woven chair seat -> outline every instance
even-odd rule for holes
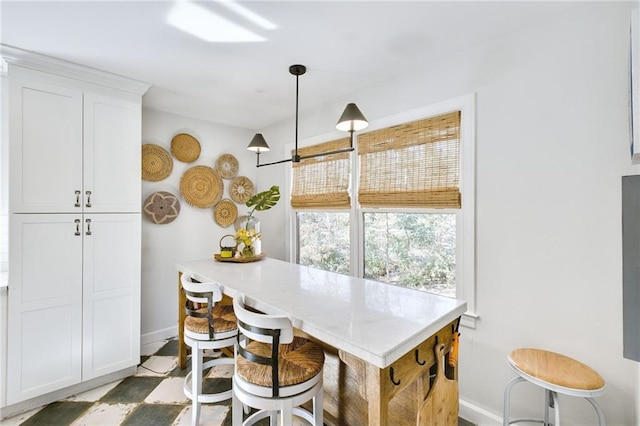
[[[230,331],[237,328],[237,319],[234,313],[232,305],[224,305],[217,304],[213,307],[214,327],[215,333],[220,333]],[[206,318],[202,318],[187,316],[184,321],[185,328],[194,333],[209,334],[208,319]],[[197,312],[207,314],[207,308],[202,308],[197,310]]]
[[[290,386],[302,383],[312,378],[321,372],[324,364],[324,352],[320,346],[304,338],[294,337],[292,343],[285,345],[280,345],[278,370],[280,386]],[[236,360],[238,374],[245,380],[256,385],[268,387],[272,387],[271,367],[250,361],[239,355]],[[253,341],[247,345],[246,349],[256,355],[270,357],[271,353],[271,345],[259,342]]]
[[[577,390],[597,390],[605,387],[605,381],[597,372],[588,366],[578,361],[567,356],[552,352],[538,349],[523,348],[512,351],[508,358],[512,365],[521,371],[537,379],[548,383],[554,385]]]

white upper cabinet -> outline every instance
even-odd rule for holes
[[[105,89],[48,74],[14,67],[10,80],[10,209],[10,213],[95,213],[126,212],[137,213],[141,211],[140,193],[141,189],[140,171],[141,153],[141,110],[140,97],[123,91]]]
[[[82,153],[83,145],[82,124],[83,112],[81,91],[34,81],[16,78],[10,80],[10,182],[12,189],[10,193],[10,205],[12,213],[53,212],[82,212]]]
[[[83,188],[84,212],[140,212],[141,206],[140,194],[141,190],[141,109],[140,104],[85,92],[84,97],[84,183]]]

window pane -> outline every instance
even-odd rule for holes
[[[364,254],[365,258],[364,277],[375,280],[417,289],[450,297],[455,297],[456,246],[456,214],[388,213],[364,213]]]
[[[310,266],[330,271],[346,274],[350,274],[350,221],[348,212],[297,212],[298,232],[298,246],[299,250],[298,263],[302,265]]]

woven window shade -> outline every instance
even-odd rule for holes
[[[461,196],[459,188],[460,150],[460,111],[450,113],[383,129],[364,134],[358,135],[358,151],[360,158],[360,177],[358,199],[360,205],[370,207],[406,207],[461,208]]]
[[[315,157],[302,160],[298,163],[292,163],[293,167],[291,206],[295,208],[350,208],[349,182],[350,178],[350,159],[349,152]],[[344,138],[298,149],[298,154],[302,157],[315,154],[348,148],[350,143],[349,138]]]

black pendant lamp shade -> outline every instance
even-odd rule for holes
[[[335,126],[338,130],[351,132],[361,130],[368,126],[368,122],[364,116],[355,103],[349,103],[346,107],[343,113]]]

